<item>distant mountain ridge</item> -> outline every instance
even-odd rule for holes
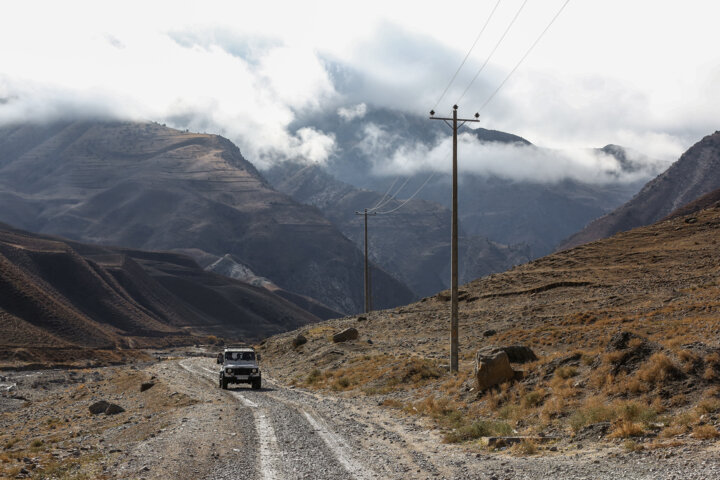
[[[560,177],[554,181],[521,180],[468,171],[460,171],[459,209],[460,221],[466,235],[481,236],[503,245],[529,245],[531,258],[535,258],[552,252],[558,244],[596,218],[609,212],[631,198],[657,171],[652,167],[646,173],[624,147],[610,144],[602,148],[588,149],[586,153],[607,155],[617,160],[617,169],[607,173],[607,181],[602,183]],[[340,181],[358,188],[379,192],[386,192],[395,178],[400,178],[394,188],[405,185],[398,198],[406,198],[427,182],[416,198],[439,204],[449,209],[451,201],[451,184],[449,174],[437,172],[430,180],[428,170],[414,170],[411,165],[402,165],[395,174],[384,168],[397,152],[430,150],[450,136],[450,130],[439,122],[430,122],[426,116],[381,107],[365,106],[366,114],[347,120],[324,113],[297,120],[295,127],[312,127],[333,136],[338,151],[321,168]],[[462,132],[474,137],[482,144],[499,148],[522,165],[523,155],[542,155],[551,160],[556,153],[552,150],[536,146],[519,135],[483,128],[471,129],[464,125]],[[459,162],[462,169],[465,152],[461,148]],[[639,179],[626,180],[628,172]]]
[[[192,334],[242,338],[247,341],[257,340],[272,332],[277,333],[321,320],[291,302],[260,288],[203,270],[190,257],[170,252],[152,252],[84,244],[55,237],[33,234],[0,223],[0,357],[17,348],[104,349],[154,347],[198,342]]]
[[[361,311],[363,303],[363,257],[361,252],[315,209],[298,203],[273,189],[251,163],[244,159],[235,144],[219,136],[182,132],[151,123],[77,121],[34,125],[13,125],[0,128],[0,220],[27,230],[58,235],[80,241],[152,250],[189,249],[201,256],[209,254],[218,258],[230,254],[258,276],[267,278],[286,291],[314,298],[336,311],[345,313]],[[414,298],[410,290],[382,270],[374,268],[374,278],[380,292],[376,299],[377,307],[389,307],[409,302]]]
[[[720,131],[705,137],[690,148],[664,172],[646,184],[631,200],[608,214],[593,221],[581,230],[564,241],[558,248],[562,250],[603,238],[609,237],[616,233],[651,224],[665,217],[674,211],[708,193],[720,188]]]
[[[422,200],[412,200],[400,208],[401,200],[384,198],[382,193],[357,188],[336,179],[317,165],[306,166],[295,163],[278,164],[265,172],[266,177],[281,191],[291,196],[296,200],[316,207],[362,249],[364,242],[364,219],[354,213],[387,201],[382,207],[370,212],[368,230],[369,256],[376,263],[395,275],[406,284],[419,296],[428,296],[446,288],[450,278],[449,264],[450,252],[450,211],[443,206]],[[523,245],[508,246],[493,242],[479,235],[466,235],[461,230],[459,273],[461,281],[465,282],[507,269],[530,259],[528,248]],[[388,214],[371,215],[375,212],[394,211]]]

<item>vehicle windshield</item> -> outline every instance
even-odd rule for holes
[[[254,352],[226,352],[225,356],[226,360],[232,360],[251,361],[255,360],[255,356]]]

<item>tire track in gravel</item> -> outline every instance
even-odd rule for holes
[[[250,399],[240,391],[227,391],[252,411],[259,440],[260,462],[260,470],[263,479],[270,480],[290,478],[307,478],[308,472],[316,476],[312,478],[353,478],[359,480],[377,478],[373,472],[354,458],[348,445],[343,438],[332,430],[321,416],[307,408],[287,401],[269,392],[252,392],[257,402]],[[178,363],[186,370],[214,382],[217,372],[203,366],[189,366],[189,360],[184,360]],[[273,421],[283,426],[278,433],[272,425]],[[307,472],[308,469],[316,471]]]

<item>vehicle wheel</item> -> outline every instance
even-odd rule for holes
[[[257,379],[253,379],[252,382],[252,389],[260,389],[261,387],[261,379],[259,378]]]
[[[220,387],[223,389],[227,389],[228,387],[228,381],[223,377],[220,381]]]

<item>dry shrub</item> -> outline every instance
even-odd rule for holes
[[[528,393],[522,397],[521,404],[524,408],[534,408],[540,406],[543,402],[547,395],[547,393],[543,388],[538,388]]]
[[[469,425],[462,426],[446,434],[444,438],[445,442],[450,443],[457,443],[471,440],[486,436],[496,436],[509,435],[513,433],[512,429],[507,423],[503,422],[482,420],[478,420]]]
[[[320,380],[322,376],[322,372],[317,368],[315,368],[309,372],[305,380],[305,381],[308,385],[312,385],[316,383]]]
[[[660,432],[660,436],[664,438],[670,438],[678,436],[686,433],[689,427],[682,425],[672,425],[665,428]]]
[[[537,445],[533,440],[529,439],[523,439],[522,441],[514,445],[510,448],[510,452],[516,455],[532,455],[537,453],[538,449]]]
[[[644,428],[642,424],[638,422],[634,422],[623,418],[614,423],[613,429],[608,436],[611,438],[624,438],[640,436],[644,434]]]
[[[567,379],[573,377],[577,375],[578,371],[577,367],[573,366],[563,366],[555,369],[555,375],[562,379]]]
[[[670,379],[678,379],[681,375],[681,370],[664,352],[656,352],[641,366],[637,373],[639,379],[650,384],[662,384]]]
[[[720,378],[717,367],[716,367],[712,365],[707,365],[702,375],[702,378],[708,382],[712,382],[716,381]]]
[[[643,445],[642,445],[636,441],[631,439],[627,439],[623,444],[623,448],[628,452],[634,452],[643,450]]]
[[[672,426],[677,426],[688,427],[698,422],[700,416],[698,412],[694,410],[687,410],[689,411],[675,413],[672,418],[671,423]]]
[[[669,399],[669,405],[673,407],[677,407],[681,406],[686,405],[688,401],[686,396],[682,393],[678,393],[673,396]]]
[[[587,397],[582,407],[578,408],[570,417],[569,422],[572,429],[575,432],[579,431],[583,426],[605,421],[609,421],[615,418],[615,414],[614,410],[607,402],[604,398],[596,396]]]
[[[720,399],[714,398],[705,398],[698,402],[697,407],[698,412],[703,413],[715,413],[720,411]]]
[[[386,399],[382,402],[382,406],[393,408],[403,408],[404,404],[398,400],[390,398],[391,399]]]
[[[700,356],[691,351],[687,350],[682,350],[677,353],[678,357],[684,365],[684,369],[690,367],[688,371],[691,370],[694,365],[698,364],[701,360]]]
[[[720,437],[720,431],[715,427],[711,425],[699,425],[694,428],[691,434],[693,438],[706,440],[709,439],[714,439]]]

